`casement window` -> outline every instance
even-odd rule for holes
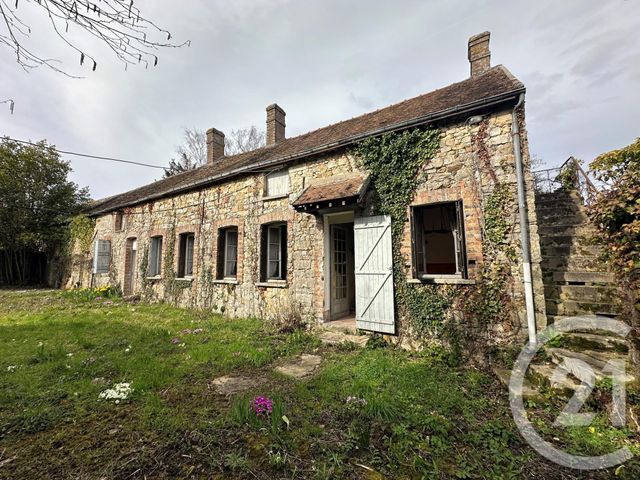
[[[413,271],[415,278],[453,277],[467,278],[462,201],[455,202],[441,203],[416,207],[412,207],[411,217],[412,229]]]
[[[193,233],[182,233],[179,238],[178,274],[178,278],[182,278],[189,277],[193,275],[194,242],[195,238]]]
[[[262,226],[261,237],[261,281],[267,281],[286,280],[287,266],[287,227],[286,223],[275,223]]]
[[[116,232],[120,232],[123,230],[124,224],[124,213],[121,211],[115,213],[114,220],[114,231]]]
[[[162,260],[162,246],[163,240],[162,236],[155,236],[151,238],[150,243],[149,261],[148,270],[148,275],[152,277],[161,276]]]
[[[235,279],[237,275],[238,238],[238,227],[227,227],[219,229],[218,241],[217,264],[217,279]]]
[[[289,194],[289,171],[286,169],[269,173],[265,177],[265,191],[264,193],[265,197],[283,196]]]
[[[108,273],[110,269],[111,261],[111,240],[96,240],[94,249],[93,268],[93,273],[97,274]]]

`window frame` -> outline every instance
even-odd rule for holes
[[[218,244],[217,257],[216,262],[217,264],[216,273],[217,271],[216,280],[237,280],[238,276],[238,260],[239,238],[239,230],[237,226],[226,226],[228,227],[223,227],[218,230]],[[229,249],[230,245],[229,238],[231,234],[235,234],[235,255],[233,261],[229,257]],[[230,273],[228,267],[230,263],[235,263],[235,273]]]
[[[270,172],[264,175],[264,184],[263,197],[268,199],[271,198],[280,198],[288,196],[290,193],[290,178],[288,169],[282,169]],[[283,192],[271,192],[269,189],[269,179],[277,176],[281,176],[286,179],[285,182],[285,187]]]
[[[94,274],[107,274],[111,271],[112,259],[112,247],[110,239],[96,239],[94,246],[94,253],[93,266],[92,270]],[[102,265],[101,266],[100,257],[108,257],[108,261],[106,262],[106,266]],[[105,249],[101,249],[100,245],[104,245],[106,244],[109,246]],[[108,252],[105,254],[104,252]]]
[[[124,217],[124,212],[122,211],[116,211],[114,217],[114,231],[117,232],[122,232],[124,229],[125,220]]]
[[[417,280],[424,281],[443,279],[468,279],[467,256],[464,216],[464,208],[462,200],[452,200],[448,201],[436,202],[418,205],[414,205],[410,206],[411,239],[412,278]],[[453,217],[455,224],[452,229],[453,239],[453,249],[456,265],[456,273],[452,274],[419,273],[418,256],[419,252],[418,247],[419,240],[416,217],[418,211],[421,211],[426,208],[445,207],[449,205],[453,206],[455,212]],[[423,238],[420,247],[423,251],[422,256],[427,255]]]
[[[163,237],[162,235],[155,235],[150,238],[149,259],[149,269],[147,273],[149,277],[160,277],[162,274],[162,259]]]
[[[194,232],[184,232],[179,235],[179,244],[178,267],[177,278],[192,278],[194,271],[195,237]],[[191,244],[191,248],[189,251],[189,244]]]
[[[287,222],[275,222],[261,225],[261,250],[260,257],[261,271],[260,280],[263,282],[286,282],[287,278],[288,250],[288,226]],[[278,268],[277,275],[270,275],[272,262],[277,262]],[[277,232],[276,236],[272,237],[272,232]],[[274,237],[278,241],[271,241]]]

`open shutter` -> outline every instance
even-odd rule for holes
[[[457,201],[455,204],[456,212],[456,223],[454,231],[456,246],[455,244],[456,252],[456,260],[457,266],[456,273],[460,274],[463,278],[467,278],[467,270],[465,246],[464,223],[463,205],[461,201]]]
[[[393,265],[391,231],[391,220],[389,216],[374,216],[354,219],[355,259],[356,302],[356,316],[357,328],[383,333],[395,334],[395,318],[393,280]]]

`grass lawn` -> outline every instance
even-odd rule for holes
[[[586,473],[564,470],[544,460],[525,444],[511,417],[506,390],[490,374],[468,367],[450,367],[436,355],[409,353],[388,348],[342,348],[322,346],[313,335],[300,332],[289,335],[268,333],[258,319],[235,319],[162,305],[130,304],[62,292],[0,292],[0,479],[73,478],[245,478],[249,479],[516,478],[587,478]],[[637,434],[608,428],[604,423],[596,429],[553,429],[547,419],[557,406],[544,402],[531,406],[541,431],[574,452],[585,454],[606,453],[627,444],[637,451]],[[322,356],[322,365],[313,377],[297,381],[273,371],[275,366],[304,352]],[[243,376],[260,380],[261,385],[233,397],[218,394],[211,381],[223,375]],[[251,413],[249,402],[258,394],[274,400],[272,416],[260,419]],[[121,400],[99,398],[101,393],[119,383],[129,383],[133,391]],[[635,459],[617,471],[618,478],[639,478],[640,470]],[[611,478],[613,471],[591,473],[592,478]]]

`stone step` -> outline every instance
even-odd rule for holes
[[[608,286],[561,285],[545,285],[545,297],[549,299],[572,300],[585,301],[601,303],[616,303],[619,296],[618,288],[612,285]]]
[[[592,272],[599,273],[606,269],[606,264],[597,257],[595,256],[567,255],[569,256],[546,256],[542,255],[541,267],[543,271],[551,272],[553,271],[568,272],[573,271]]]
[[[352,343],[358,345],[356,346],[364,347],[367,343],[370,337],[369,335],[354,335],[345,333],[330,331],[325,331],[319,333],[318,337],[323,343],[333,345],[347,344]]]
[[[602,247],[597,245],[567,245],[547,244],[541,241],[541,247],[542,255],[551,257],[558,256],[567,256],[572,255],[598,257],[602,252]]]
[[[525,376],[523,386],[522,396],[525,398],[529,398],[533,399],[542,398],[540,393],[531,382],[531,380]],[[493,371],[496,376],[502,384],[510,390],[510,384],[511,370],[504,368],[493,366]],[[513,392],[517,394],[519,392]]]
[[[565,271],[563,272],[553,272],[551,279],[553,283],[562,284],[582,284],[586,285],[601,284],[615,284],[616,282],[615,275],[611,273],[575,271]]]
[[[621,362],[624,367],[626,372],[628,367],[629,357],[627,354],[613,351],[601,351],[582,349],[579,351],[571,350],[564,348],[545,348],[551,359],[555,363],[571,373],[575,377],[584,381],[588,378],[592,371],[596,380],[612,376],[609,370],[615,362]],[[627,372],[623,378],[625,382],[630,382],[634,381],[634,377]]]
[[[599,315],[611,317],[621,314],[622,306],[609,303],[601,303],[584,301],[568,300],[561,300],[547,299],[545,303],[548,314],[553,315],[574,316],[586,314]]]
[[[604,320],[617,317],[613,315],[608,316],[602,315],[584,314],[576,316],[571,316],[559,315],[547,314],[547,324],[552,325],[565,319],[578,317],[582,320],[588,321],[590,328],[584,332],[578,331],[584,333],[593,333],[605,335],[610,335],[610,332],[603,330],[598,330],[598,324]]]
[[[558,246],[563,247],[585,247],[594,246],[594,242],[593,237],[577,235],[570,235],[558,233],[559,234],[548,235],[540,237],[540,246],[546,248]]]
[[[587,221],[577,220],[571,222],[559,220],[554,221],[546,220],[538,223],[538,232],[541,237],[551,236],[560,234],[563,235],[584,236],[586,237],[595,235],[597,233],[597,229]]]
[[[623,354],[627,354],[629,349],[628,343],[625,339],[610,334],[604,333],[576,332],[562,333],[562,345],[571,350],[613,351]]]
[[[549,387],[570,397],[580,385],[581,383],[573,378],[570,372],[559,365],[551,364],[530,364],[527,375],[533,385]]]

